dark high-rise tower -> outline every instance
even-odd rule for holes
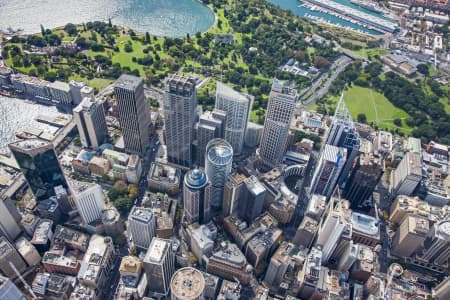
[[[360,155],[354,167],[345,187],[343,195],[345,199],[349,200],[353,207],[360,207],[365,206],[364,202],[368,200],[371,196],[383,173],[383,168],[380,162],[375,160],[368,155]]]
[[[168,162],[185,167],[191,166],[192,162],[192,145],[194,134],[194,125],[196,116],[197,98],[196,84],[193,78],[187,78],[176,75],[172,75],[168,80],[166,86],[166,91],[164,97],[164,107],[165,129]]]
[[[45,200],[52,196],[55,196],[54,188],[61,185],[66,188],[68,187],[67,183],[52,144],[49,142],[38,139],[30,139],[9,144],[9,147],[17,162],[28,183],[28,184],[37,200]]]
[[[148,147],[149,143],[150,112],[149,105],[145,98],[142,78],[128,75],[121,75],[119,79],[115,83],[114,88],[117,99],[117,104],[119,120],[124,140],[125,150],[128,152],[143,155]]]

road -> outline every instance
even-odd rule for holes
[[[315,104],[315,102],[323,97],[327,94],[330,87],[332,83],[337,77],[353,60],[349,56],[343,55],[336,60],[329,69],[329,71],[321,75],[317,80],[313,82],[312,86],[310,88],[304,95],[309,97],[303,101],[303,105],[307,106]]]

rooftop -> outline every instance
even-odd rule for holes
[[[213,258],[214,258],[220,261],[233,265],[238,268],[244,268],[247,263],[247,262],[245,257],[236,244],[232,243],[229,243],[228,245],[213,254]]]
[[[29,140],[25,140],[14,142],[9,144],[9,148],[20,151],[25,152],[36,150],[47,149],[53,149],[53,145],[50,142],[39,139],[27,139]]]
[[[200,188],[206,185],[208,179],[206,173],[201,170],[197,168],[187,172],[185,176],[185,183],[191,188]]]
[[[171,287],[172,297],[175,297],[177,299],[195,299],[199,298],[202,294],[205,287],[205,280],[202,273],[198,270],[193,268],[188,267],[177,270],[172,277],[171,282]]]
[[[138,277],[143,267],[143,263],[142,260],[136,257],[132,256],[126,256],[122,258],[119,270],[122,273],[129,273],[136,274]]]
[[[141,222],[146,223],[150,222],[153,218],[154,217],[152,209],[143,207],[140,207],[134,206],[131,211],[129,215],[129,218],[131,218],[134,220]]]
[[[141,84],[142,84],[143,80],[141,77],[131,76],[133,75],[122,74],[116,81],[114,84],[114,87],[117,88],[121,88],[130,90],[134,90],[135,88]]]
[[[352,220],[353,229],[368,235],[378,235],[379,231],[378,222],[378,220],[373,217],[359,213],[355,212],[352,212],[352,216],[351,220]]]
[[[163,239],[157,238],[153,238],[144,259],[145,262],[157,263],[161,263],[169,250],[171,246],[171,242],[172,241]]]
[[[51,228],[53,224],[53,221],[46,219],[41,219],[36,228],[34,232],[33,239],[31,240],[32,244],[46,244],[49,238],[49,231],[51,231]]]
[[[253,195],[257,196],[265,192],[266,192],[266,188],[264,186],[255,176],[251,176],[251,177],[245,179],[245,182],[248,189]]]

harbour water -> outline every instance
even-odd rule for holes
[[[376,30],[366,28],[357,24],[344,20],[332,15],[322,12],[315,10],[314,11],[302,5],[301,6],[302,2],[297,0],[267,0],[270,2],[284,9],[290,10],[296,15],[313,19],[319,18],[327,22],[345,27],[349,27],[356,30],[375,35],[383,34]],[[352,3],[348,0],[332,0],[336,2],[350,7],[378,17],[385,18],[382,14],[363,8]]]
[[[0,95],[0,153],[9,153],[8,144],[16,140],[15,132],[29,128],[36,128],[52,134],[56,132],[58,128],[44,124],[35,120],[38,115],[45,115],[51,117],[61,116],[63,114],[57,111],[56,107],[37,104],[35,104],[25,100],[16,98],[11,98]]]
[[[149,32],[153,35],[175,37],[184,36],[188,33],[192,35],[199,31],[203,32],[212,26],[214,22],[214,14],[210,9],[196,0],[73,0],[0,0],[0,29],[6,30],[9,26],[13,29],[21,28],[26,33],[33,33],[40,32],[40,23],[46,28],[53,28],[65,25],[70,22],[78,24],[89,21],[101,20],[106,21],[111,18],[113,23],[131,28],[140,32]]]

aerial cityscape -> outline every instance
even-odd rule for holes
[[[0,0],[0,300],[241,300],[450,300],[450,4],[449,0],[99,0]]]

